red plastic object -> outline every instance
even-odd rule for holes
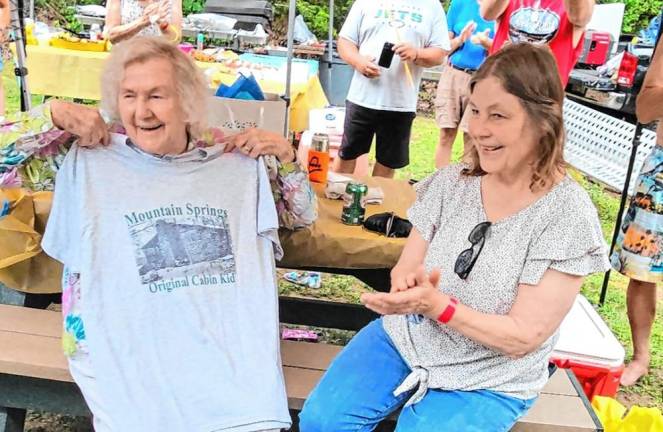
[[[617,81],[619,85],[630,87],[633,85],[638,63],[638,57],[630,53],[625,51],[622,59],[618,73],[618,77]]]
[[[612,37],[610,33],[590,30],[585,33],[584,49],[578,62],[588,65],[597,66],[602,65],[607,61],[613,45]]]
[[[620,379],[624,369],[624,365],[617,367],[610,367],[586,364],[572,360],[554,359],[550,360],[559,367],[565,369],[570,369],[574,372],[588,399],[591,401],[593,397],[597,395],[601,396],[614,397],[619,389]]]

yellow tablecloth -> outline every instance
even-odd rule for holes
[[[31,93],[64,97],[100,100],[100,78],[105,60],[109,53],[105,52],[94,52],[71,50],[46,46],[27,45],[28,86]],[[293,83],[291,90],[291,108],[290,129],[294,131],[302,131],[308,128],[308,114],[309,110],[326,106],[328,102],[317,76],[313,76],[307,83]],[[262,90],[269,93],[285,94],[285,82],[259,81]],[[222,83],[230,85],[235,81],[236,76],[229,74],[219,74]],[[214,63],[196,62],[202,68],[216,67]]]

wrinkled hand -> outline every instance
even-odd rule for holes
[[[50,102],[51,116],[54,126],[78,137],[78,145],[85,147],[92,147],[100,144],[107,145],[110,141],[110,137],[107,126],[97,109],[78,104],[56,100]]]
[[[433,319],[437,318],[449,302],[449,297],[436,289],[440,279],[440,271],[435,268],[429,275],[421,265],[416,272],[405,277],[405,284],[409,285],[409,281],[414,278],[414,285],[404,290],[395,290],[393,284],[391,293],[363,293],[360,301],[368,308],[382,315],[390,315],[421,314]]]
[[[400,292],[405,291],[416,286],[416,273],[412,272],[404,271],[399,271],[393,272],[392,270],[391,278],[391,282],[390,293]],[[396,268],[393,270],[397,270]]]
[[[143,13],[143,18],[147,20],[150,23],[156,23],[160,24],[163,22],[167,22],[169,13],[169,5],[167,0],[163,0],[161,1],[156,1],[149,4],[144,8]]]
[[[418,54],[418,50],[414,47],[407,43],[398,43],[393,47],[393,51],[400,57],[402,61],[413,61],[417,58]]]
[[[292,162],[295,158],[295,151],[291,144],[282,136],[276,133],[260,129],[253,128],[237,134],[227,137],[227,143],[224,152],[230,152],[237,149],[242,153],[252,158],[256,158],[262,155],[274,155],[283,163]]]
[[[375,78],[380,76],[380,69],[378,65],[374,63],[375,58],[370,56],[361,56],[361,60],[357,64],[355,67],[356,70],[363,75],[368,78]]]
[[[471,41],[473,44],[480,45],[484,46],[484,47],[491,43],[490,33],[490,29],[487,29],[482,32],[476,34],[471,37]]]

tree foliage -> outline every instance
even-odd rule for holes
[[[309,29],[320,39],[327,39],[329,30],[329,0],[297,0],[297,13],[302,15]],[[354,0],[334,0],[334,36],[336,37]],[[273,2],[276,17],[288,16],[289,0],[278,0]]]
[[[626,3],[622,32],[632,34],[646,27],[651,19],[660,13],[663,5],[663,0],[599,0],[598,3]],[[326,39],[328,34],[329,10],[329,0],[297,0],[297,13],[301,14],[312,32],[319,38]],[[341,27],[354,0],[334,0],[334,25],[335,35]],[[288,0],[277,0],[273,2],[276,16],[282,18],[288,14]],[[447,10],[450,0],[445,0],[441,2]],[[187,2],[200,0],[183,0]]]
[[[623,33],[633,34],[638,32],[640,30],[647,27],[651,19],[661,13],[661,9],[663,5],[663,0],[607,0],[600,3],[625,3],[625,10],[622,28]]]
[[[598,0],[598,3],[625,3],[625,11],[622,29],[623,33],[633,34],[646,27],[651,19],[660,13],[663,5],[663,0]],[[313,33],[320,39],[326,39],[328,35],[329,9],[329,0],[297,0],[297,13],[303,15],[305,21]],[[76,26],[73,14],[73,6],[77,4],[104,4],[104,0],[36,0],[36,8],[44,10],[49,15],[48,11],[58,11],[60,16],[54,17],[64,24],[70,24]],[[354,0],[334,0],[334,37],[341,27]],[[202,11],[206,0],[182,0],[184,16]],[[289,0],[273,0],[273,4],[277,20],[283,20],[288,14]],[[450,0],[442,0],[443,5],[447,10]]]

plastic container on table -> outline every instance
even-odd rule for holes
[[[298,149],[298,160],[303,161],[308,159],[308,153],[314,133],[323,133],[328,135],[329,139],[329,147],[330,165],[337,156],[339,148],[341,144],[344,127],[345,107],[326,107],[328,108],[314,109],[309,112],[309,129],[303,132]],[[369,175],[369,164],[368,153],[358,157],[355,167],[354,175],[360,178]]]
[[[584,296],[578,295],[572,308],[563,321],[560,328],[560,336],[549,359],[559,367],[572,370],[576,376],[589,400],[596,395],[613,397],[619,389],[619,381],[624,368],[624,349],[591,304],[587,300]]]
[[[93,41],[85,39],[82,39],[75,41],[58,38],[52,38],[50,41],[50,45],[57,48],[61,48],[81,51],[85,51],[102,52],[107,51],[107,41]]]

